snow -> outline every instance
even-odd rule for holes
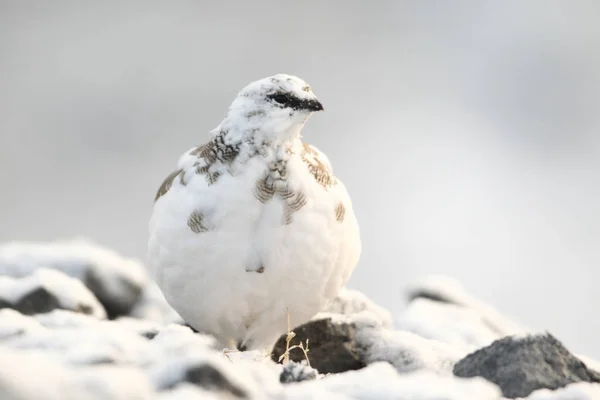
[[[324,312],[346,315],[350,316],[365,312],[369,312],[380,321],[381,325],[388,328],[391,328],[393,324],[393,319],[391,313],[387,310],[375,303],[359,291],[346,288],[342,288],[338,295],[321,311]]]
[[[587,356],[579,354],[575,354],[575,356],[585,363],[588,367],[596,371],[600,371],[600,362]]]
[[[290,384],[286,393],[286,399],[292,400],[313,398],[312,394],[319,393],[318,398],[370,400],[474,400],[497,400],[501,398],[500,391],[497,386],[480,378],[464,379],[447,376],[442,376],[429,372],[419,372],[400,375],[389,363],[377,362],[357,371],[351,371],[325,377],[317,381],[307,381],[295,384]]]
[[[508,332],[521,336],[529,332],[484,303],[472,297],[455,281],[439,278],[427,279],[414,287],[414,291],[427,294],[410,302],[405,310],[393,320],[390,313],[359,292],[346,288],[323,310],[312,319],[328,318],[355,326],[353,343],[360,351],[367,366],[359,370],[325,375],[301,363],[278,364],[272,361],[268,351],[222,351],[214,337],[193,332],[170,307],[154,283],[144,284],[141,295],[129,313],[109,320],[96,296],[79,280],[65,274],[85,279],[76,272],[77,268],[86,269],[79,258],[63,252],[61,262],[41,264],[62,252],[53,246],[30,246],[37,258],[21,254],[10,246],[0,246],[0,272],[9,271],[10,275],[0,275],[0,298],[12,304],[34,289],[43,288],[57,298],[62,308],[33,315],[24,315],[10,308],[0,309],[0,400],[25,400],[42,398],[53,400],[147,399],[174,400],[230,398],[304,400],[312,399],[353,400],[395,399],[426,400],[503,400],[499,387],[481,378],[457,378],[452,373],[454,364],[472,351],[487,345]],[[555,391],[539,390],[529,395],[528,400],[583,400],[600,398],[600,384],[578,383]],[[111,268],[102,263],[94,264],[108,279],[123,274],[115,269],[128,264],[115,258]],[[597,361],[581,357],[591,368],[597,368]],[[82,303],[92,310],[89,316],[80,312]],[[61,264],[57,270],[46,267]],[[111,295],[119,296],[118,287]],[[444,299],[448,302],[436,301],[429,298]],[[6,263],[12,256],[16,262]]]
[[[546,389],[541,389],[533,392],[526,398],[529,400],[595,400],[600,399],[600,385],[584,382],[571,384],[563,388],[553,391]]]
[[[103,307],[97,299],[80,280],[75,279],[59,271],[45,268],[40,268],[30,275],[20,278],[13,278],[9,276],[0,276],[0,298],[12,304],[16,304],[25,296],[39,288],[45,289],[57,299],[61,308],[72,310],[80,310],[85,309],[87,313],[99,318],[106,318],[106,313]]]
[[[440,374],[451,374],[455,362],[467,355],[466,351],[438,341],[424,338],[408,331],[398,331],[382,328],[361,327],[356,333],[356,340],[366,353],[366,361],[370,363],[381,361],[387,361],[400,372],[411,372],[423,369]]]
[[[6,308],[0,310],[0,342],[10,337],[26,333],[45,329],[41,324],[34,319],[11,309]]]
[[[84,399],[97,400],[110,398],[115,400],[128,399],[138,400],[153,399],[154,395],[147,377],[140,371],[134,368],[126,366],[111,366],[71,367],[62,363],[55,355],[37,351],[17,351],[0,345],[0,398],[4,400],[18,400],[43,398],[47,400],[75,400]]]
[[[222,394],[205,390],[193,384],[187,383],[181,383],[171,390],[161,392],[158,396],[158,400],[222,400],[223,398]]]
[[[100,325],[90,324],[89,326],[81,327],[56,328],[52,329],[45,328],[27,332],[26,334],[13,336],[2,341],[1,344],[16,349],[35,349],[42,350],[47,353],[56,353],[71,364],[95,364],[107,362],[118,363],[137,363],[142,356],[149,351],[149,344],[147,340],[138,334],[128,331],[118,326],[106,325],[100,329]]]

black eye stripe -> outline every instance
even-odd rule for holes
[[[289,104],[291,101],[290,96],[282,93],[276,93],[267,97],[271,98],[270,99],[280,104],[285,105]]]
[[[308,109],[312,109],[314,101],[302,100],[296,97],[289,93],[279,92],[271,94],[266,96],[266,97],[284,108],[290,108],[294,110]]]

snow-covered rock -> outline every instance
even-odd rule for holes
[[[10,307],[26,315],[44,313],[57,309],[64,309],[92,315],[98,318],[106,318],[106,313],[103,307],[92,293],[79,281],[57,270],[41,268],[30,275],[19,278],[13,278],[9,276],[0,276],[0,301],[6,307]]]
[[[468,349],[457,347],[438,341],[421,337],[411,332],[389,329],[382,326],[380,321],[370,313],[359,313],[352,316],[335,314],[321,314],[323,319],[313,320],[294,329],[294,337],[291,344],[308,343],[309,350],[308,357],[312,366],[322,373],[336,373],[363,368],[368,364],[380,361],[387,361],[400,372],[411,372],[422,369],[441,374],[451,374],[454,363],[468,354]],[[285,336],[281,336],[273,350],[273,360],[277,360],[286,349]],[[306,358],[301,349],[296,348],[290,352],[291,360],[299,362]]]
[[[386,329],[378,326],[367,320],[359,320],[356,322],[357,328],[356,338],[364,361],[368,364],[381,361],[386,361],[396,368],[398,372],[404,373],[422,370],[443,375],[451,375],[455,363],[468,353],[463,349],[436,340],[428,339],[407,331]]]
[[[302,342],[305,351],[295,346],[289,353],[291,361],[283,365],[276,362],[287,348],[284,334],[272,350],[243,352],[218,349],[214,337],[193,331],[169,305],[156,285],[148,281],[142,264],[84,241],[71,241],[42,244],[13,242],[0,246],[0,400],[65,399],[156,399],[165,400],[222,399],[306,400],[311,399],[354,400],[390,399],[443,400],[504,400],[503,396],[529,395],[528,400],[583,400],[600,398],[600,374],[590,369],[599,364],[592,360],[580,361],[550,336],[526,336],[528,330],[467,293],[457,282],[446,278],[430,278],[413,287],[407,308],[393,321],[390,313],[358,291],[345,289],[323,310],[305,324],[293,329],[292,347]]]
[[[491,331],[495,332],[498,337],[503,337],[509,335],[529,333],[531,330],[503,315],[492,306],[474,297],[465,290],[461,283],[454,279],[446,276],[434,275],[430,275],[411,285],[408,290],[408,298],[412,300],[419,298],[424,298],[444,303],[453,304],[476,312]]]
[[[431,339],[469,350],[473,350],[485,346],[502,337],[496,329],[488,323],[483,315],[474,309],[454,304],[436,301],[425,298],[415,298],[396,319],[396,328],[414,333],[425,338]]]
[[[120,256],[115,252],[83,239],[74,239],[47,243],[29,242],[10,242],[0,245],[0,275],[15,277],[24,277],[32,274],[40,268],[47,268],[56,269],[82,281],[95,295],[104,306],[108,314],[112,317],[128,313],[140,297],[148,281],[147,273],[143,265],[137,260]]]
[[[291,361],[283,366],[283,369],[280,375],[280,382],[283,383],[299,382],[309,380],[313,380],[318,378],[319,374],[317,370],[309,366],[305,361],[301,362],[295,362]]]
[[[356,334],[356,327],[353,322],[340,316],[340,320],[328,318],[313,320],[298,327],[294,328],[294,337],[291,345],[302,343],[305,347],[308,342],[309,358],[312,367],[322,374],[336,373],[363,368],[366,364],[363,358],[361,351],[355,338]],[[286,349],[286,338],[282,335],[275,345],[272,351],[272,359],[277,362]],[[301,348],[295,348],[289,352],[291,361],[300,362],[305,360],[305,355]]]
[[[383,327],[390,328],[393,326],[393,319],[391,314],[389,311],[375,303],[361,292],[346,288],[342,288],[338,295],[321,311],[324,313],[329,313],[353,316],[358,314],[371,313],[373,317],[377,319]],[[318,319],[320,318],[319,314],[313,319]]]
[[[537,389],[545,388],[554,390],[576,382],[600,382],[600,373],[589,369],[583,362],[574,356],[555,338],[549,334],[541,334],[522,337],[507,337],[494,342],[489,346],[481,349],[469,355],[457,363],[454,368],[454,375],[462,377],[469,377],[480,376],[499,385],[504,395],[509,398],[524,397],[529,395]]]

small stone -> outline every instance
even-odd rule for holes
[[[543,388],[554,390],[576,382],[600,382],[600,374],[587,368],[585,364],[570,353],[556,338],[549,334],[522,337],[505,337],[494,342],[489,346],[470,354],[454,365],[454,375],[461,377],[471,377],[480,376],[498,385],[501,389],[504,396],[509,398],[526,397],[534,391]]]
[[[356,328],[354,324],[334,321],[330,318],[312,320],[294,329],[295,336],[292,340],[291,345],[301,342],[305,345],[308,338],[308,356],[312,367],[322,374],[331,373],[339,373],[344,371],[361,369],[366,365],[361,356],[357,345],[354,339]],[[286,349],[286,334],[279,338],[272,351],[272,359],[277,362]],[[290,360],[300,362],[305,359],[304,351],[296,348],[290,351]]]
[[[314,380],[319,376],[318,371],[304,363],[293,362],[289,361],[284,367],[280,375],[280,382],[283,383],[299,382],[309,380]]]
[[[234,385],[216,368],[208,364],[202,364],[193,367],[187,370],[185,376],[185,380],[189,382],[197,385],[207,390],[214,391],[224,391],[230,393],[237,398],[247,398],[248,396],[246,392],[240,388]]]

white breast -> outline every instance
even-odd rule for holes
[[[334,297],[347,280],[359,257],[360,245],[358,227],[349,197],[341,182],[327,190],[316,182],[299,155],[292,155],[287,164],[288,179],[296,191],[301,191],[306,197],[306,204],[292,214],[291,222],[285,225],[285,201],[277,196],[263,203],[254,194],[255,187],[272,159],[260,157],[251,158],[234,176],[225,173],[211,186],[201,174],[193,176],[184,187],[177,178],[169,191],[156,202],[150,222],[149,261],[155,272],[158,283],[168,301],[188,323],[198,330],[213,334],[226,346],[231,346],[230,341],[243,342],[249,347],[270,346],[287,328],[287,310],[294,326],[305,322],[321,309],[328,300]],[[202,214],[202,229],[192,230],[187,220],[195,210]],[[345,210],[342,222],[335,210],[341,202]]]

